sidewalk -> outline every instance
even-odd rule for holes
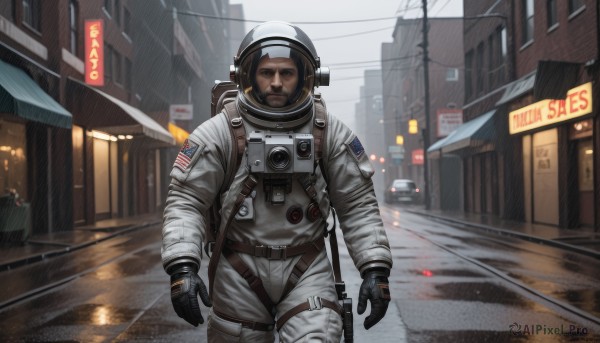
[[[406,211],[428,217],[448,222],[482,230],[492,233],[524,239],[530,241],[555,247],[575,252],[598,259],[600,259],[600,232],[595,231],[591,228],[563,229],[550,225],[526,223],[517,221],[504,220],[492,215],[482,214],[473,214],[458,212],[452,212],[436,210],[431,210],[427,211],[419,207],[409,207]]]
[[[77,227],[70,231],[55,232],[48,234],[31,236],[28,240],[23,243],[4,243],[0,244],[0,272],[35,262],[83,248],[125,233],[153,225],[160,224],[162,220],[162,215],[158,213],[130,217],[98,221],[93,225]]]

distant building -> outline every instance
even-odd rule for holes
[[[424,102],[424,78],[422,49],[419,45],[422,41],[422,19],[408,19],[398,18],[393,34],[393,42],[382,44],[383,103],[385,130],[385,142],[388,153],[388,168],[390,172],[386,174],[386,184],[397,178],[405,178],[414,180],[420,188],[429,187],[432,208],[455,209],[459,203],[462,195],[460,189],[462,182],[460,173],[456,167],[461,161],[449,157],[431,164],[428,184],[425,183],[423,164],[424,160],[423,141],[426,118]],[[462,120],[462,104],[464,79],[462,50],[462,21],[455,19],[443,19],[429,18],[429,57],[430,129],[428,133],[431,145],[448,135]],[[416,133],[409,133],[409,125],[410,121],[417,121]],[[402,136],[403,144],[397,144],[397,136]],[[443,176],[453,181],[440,183]]]
[[[364,85],[359,87],[359,101],[355,105],[355,132],[360,139],[364,140],[366,136],[367,119],[366,112],[366,107],[363,100],[365,95]]]
[[[375,169],[375,173],[373,177],[374,185],[377,196],[383,199],[383,191],[385,187],[384,178],[386,163],[385,164],[386,154],[386,149],[383,135],[384,127],[383,108],[382,95],[381,70],[364,70],[364,85],[358,106],[362,107],[360,111],[364,116],[360,119],[364,123],[361,129],[365,132],[360,138],[368,154],[375,157],[371,162]]]
[[[241,43],[246,34],[245,22],[234,20],[229,21],[230,45],[230,52],[228,56],[230,63],[233,64],[233,56],[237,55],[238,50]],[[237,19],[244,19],[244,13],[242,4],[230,4],[230,17]]]

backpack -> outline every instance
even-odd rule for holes
[[[228,81],[216,81],[216,82],[211,91],[211,118],[221,112],[225,104],[235,101],[235,97],[237,96],[237,86],[234,82]]]

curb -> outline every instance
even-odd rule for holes
[[[58,256],[90,246],[117,236],[131,232],[161,223],[162,222],[159,220],[141,223],[141,224],[125,227],[98,239],[94,239],[80,244],[73,245],[55,244],[58,245],[64,245],[64,247],[35,255],[31,255],[5,262],[0,262],[0,272],[14,269],[26,265]],[[40,242],[40,244],[54,244],[51,242]]]
[[[532,242],[550,246],[574,252],[600,260],[600,252],[550,239],[546,239],[535,236],[533,236],[518,232],[491,226],[483,224],[479,224],[454,218],[407,209],[407,212],[451,223],[459,224],[487,232],[505,236],[513,237],[526,240]]]

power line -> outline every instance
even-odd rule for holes
[[[339,67],[331,68],[332,71],[344,70],[351,69],[357,69],[372,68],[376,68],[380,67],[380,64],[369,64],[365,65],[353,66]]]
[[[308,25],[315,24],[343,24],[364,22],[368,22],[389,20],[402,18],[398,16],[394,16],[392,17],[369,18],[367,19],[341,20],[337,21],[320,21],[292,22],[292,24]],[[200,17],[212,19],[216,19],[234,21],[246,22],[257,23],[262,23],[266,20],[256,20],[236,18],[215,16],[199,13],[198,12],[184,11],[178,10],[174,12],[180,15],[184,15]]]
[[[357,96],[352,98],[344,99],[331,100],[325,99],[327,105],[328,104],[333,103],[350,102],[354,101],[358,103],[359,102],[363,100],[370,99],[372,99],[372,96],[362,95],[364,96]],[[398,98],[400,97],[394,96],[388,96],[391,97]],[[381,94],[377,94],[375,95],[380,95],[384,96]]]
[[[462,69],[464,68],[464,64],[455,65],[451,65],[441,62],[437,61],[433,59],[429,58],[429,61],[433,63],[444,67],[453,68]]]
[[[397,67],[399,68],[393,67],[389,69],[386,69],[386,71],[403,71],[410,70],[415,68],[415,65],[408,65],[404,67]],[[351,76],[343,78],[338,78],[332,77],[332,81],[341,81],[357,79],[364,78],[364,75],[360,76]],[[387,75],[391,75],[391,72],[390,74]]]
[[[438,14],[449,4],[451,0],[447,0],[445,4],[440,7],[437,13]]]
[[[326,103],[329,104],[334,103],[338,103],[355,102],[356,103],[360,101],[361,99],[361,97],[359,96],[354,98],[335,100],[329,100],[325,99]],[[362,97],[365,98],[366,100],[366,97]]]
[[[349,62],[344,62],[338,63],[328,64],[328,66],[345,65],[360,64],[364,64],[381,62],[396,61],[417,57],[420,55],[406,55],[408,56],[403,56],[401,57],[384,59],[376,60],[365,61]]]
[[[332,78],[331,82],[332,81],[342,81],[349,80],[360,79],[364,78],[364,75],[360,75],[362,76],[357,76],[341,78]]]
[[[351,37],[352,37],[365,34],[382,31],[392,29],[396,27],[394,26],[390,26],[392,27],[388,27],[367,31],[363,31],[350,34],[336,36],[324,37],[312,39],[312,41],[317,41],[342,38]]]

